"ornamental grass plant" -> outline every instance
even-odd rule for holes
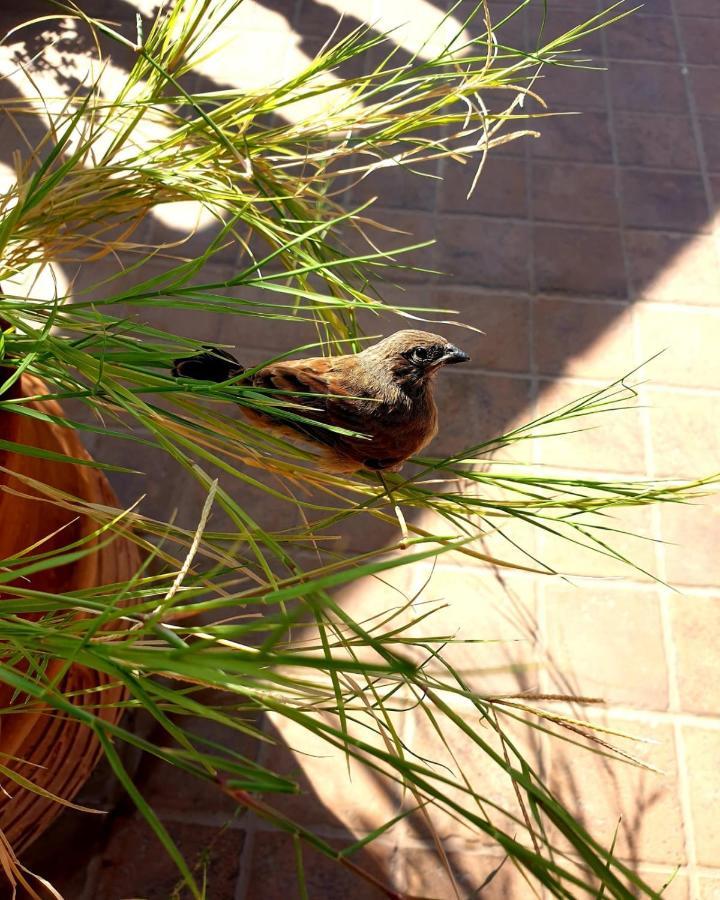
[[[91,466],[113,478],[136,478],[136,501],[126,507],[87,500],[23,474],[16,492],[95,524],[86,535],[48,548],[42,539],[0,561],[0,680],[10,691],[4,717],[31,708],[69,716],[94,735],[115,776],[174,861],[188,895],[203,897],[203,882],[127,769],[122,747],[127,744],[228,796],[233,803],[285,831],[297,847],[297,878],[304,897],[303,846],[312,847],[382,888],[353,858],[406,817],[422,812],[432,833],[435,811],[497,844],[512,864],[556,897],[659,895],[568,811],[516,739],[517,729],[575,743],[581,737],[622,765],[639,765],[625,741],[562,710],[574,697],[492,696],[448,659],[453,636],[432,632],[433,605],[398,591],[395,605],[356,617],[337,600],[343,586],[390,582],[396,570],[445,556],[558,576],[512,535],[516,522],[585,546],[615,563],[634,565],[617,547],[626,508],[688,501],[709,488],[711,477],[691,483],[594,480],[546,473],[507,459],[506,451],[596,425],[635,402],[635,372],[536,420],[442,458],[422,456],[383,483],[372,473],[344,476],[323,473],[312,450],[268,434],[237,415],[238,404],[291,422],[303,416],[281,393],[257,389],[240,378],[219,384],[171,378],[172,360],[203,348],[195,323],[214,317],[226,350],[258,323],[291,335],[284,358],[360,350],[373,335],[415,326],[438,330],[479,329],[483,322],[453,322],[452,311],[388,300],[397,274],[424,245],[409,238],[401,248],[368,202],[347,209],[342,192],[382,169],[418,169],[437,159],[474,167],[479,190],[485,157],[501,144],[539,135],[544,115],[541,78],[548,69],[592,66],[578,48],[589,33],[609,25],[620,29],[628,6],[618,3],[561,36],[524,51],[505,45],[506,25],[532,1],[495,20],[485,1],[466,13],[479,37],[467,41],[464,27],[428,54],[400,61],[388,36],[363,27],[332,35],[307,69],[261,88],[198,90],[194,72],[226,43],[240,0],[176,0],[132,34],[71,4],[53,4],[46,23],[60,28],[64,45],[88,47],[56,97],[41,87],[42,53],[12,73],[24,89],[1,100],[6,123],[25,139],[0,200],[0,411],[73,430],[94,448],[94,460],[0,440],[0,451],[25,454],[53,466]],[[298,792],[296,780],[229,748],[239,734],[253,742],[270,743],[266,720],[302,732],[403,792],[404,810],[342,850],[278,808],[276,796]],[[120,539],[133,541],[141,563],[129,579],[61,592],[35,589],[34,577],[69,565]],[[458,778],[406,746],[397,724],[408,710],[420,710],[443,755],[460,739],[471,744],[482,774]],[[154,245],[144,229],[151,210],[195,203],[216,225],[175,245]],[[166,496],[164,517],[146,513],[143,494],[163,494],[163,484],[144,484],[144,461],[155,452],[171,460],[183,491],[199,498],[191,523],[174,516],[177,496]],[[352,551],[334,538],[352,527],[389,530],[393,538],[378,550]],[[46,892],[6,841],[1,854],[7,880],[40,897]],[[74,665],[99,674],[98,687],[80,706],[64,693],[62,677]],[[164,740],[149,740],[107,710],[140,710],[164,732]],[[499,775],[512,787],[516,807],[499,804],[485,790],[482,771]],[[218,281],[213,263],[231,247],[240,259],[235,275]],[[66,288],[57,280],[47,296],[35,288],[55,264],[73,273]],[[9,758],[0,769],[6,784],[33,791]],[[203,739],[190,724],[202,720],[229,738]],[[28,376],[41,381],[49,393],[12,391]],[[263,499],[284,511],[279,524],[266,522]],[[480,671],[486,634],[472,635]],[[130,60],[127,74],[114,63],[117,56]],[[398,526],[398,508],[408,525],[405,539]]]

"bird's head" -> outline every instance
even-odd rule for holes
[[[469,356],[464,352],[441,336],[423,331],[411,330],[404,330],[395,333],[362,352],[368,362],[391,377],[395,383],[404,388],[417,387],[427,382],[438,370],[446,365],[469,361]]]

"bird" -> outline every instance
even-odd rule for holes
[[[248,375],[248,383],[254,387],[278,392],[286,410],[295,406],[303,421],[277,417],[270,411],[243,407],[243,412],[250,421],[276,434],[309,444],[320,453],[320,466],[331,473],[353,473],[362,470],[382,473],[400,471],[405,461],[428,445],[438,432],[438,412],[433,396],[434,378],[441,368],[470,360],[467,354],[439,335],[417,330],[401,330],[357,353],[331,357],[317,357],[274,362]],[[229,352],[206,346],[203,352],[173,361],[173,376],[221,383],[241,378],[246,370]],[[323,426],[342,428],[342,433]]]

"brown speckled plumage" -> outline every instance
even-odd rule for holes
[[[333,425],[363,435],[359,437],[340,434],[308,422],[294,424],[245,407],[243,411],[250,420],[279,434],[308,442],[321,451],[324,467],[333,472],[351,472],[361,469],[398,471],[407,458],[423,449],[438,432],[437,410],[432,394],[433,379],[438,370],[446,364],[465,361],[469,357],[442,337],[422,331],[406,330],[398,332],[357,354],[294,360],[274,363],[253,374],[248,381],[255,387],[290,392],[282,400],[299,404],[298,413],[305,418]],[[242,374],[244,370],[233,358],[221,351],[212,351],[176,361],[172,374],[220,382]]]

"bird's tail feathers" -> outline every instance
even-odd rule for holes
[[[176,377],[184,377],[221,383],[242,374],[245,370],[231,354],[221,349],[210,347],[206,347],[204,352],[191,357],[177,359],[173,361],[172,375]]]

